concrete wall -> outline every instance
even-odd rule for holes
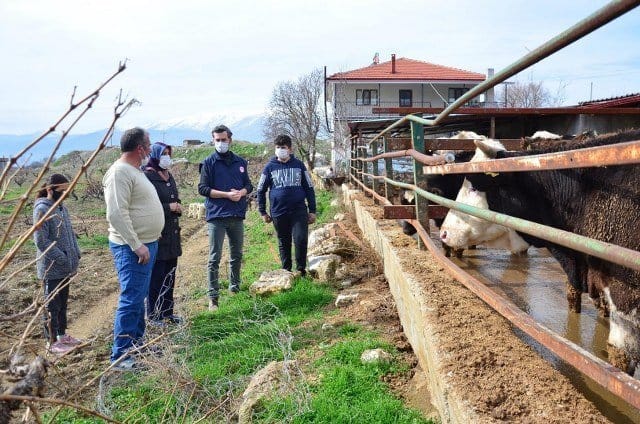
[[[447,378],[438,372],[441,368],[437,345],[437,336],[431,333],[432,327],[427,316],[428,308],[427,302],[421,295],[420,283],[406,276],[398,260],[398,253],[383,233],[379,229],[376,221],[362,206],[359,201],[352,198],[360,191],[356,190],[348,190],[343,185],[344,204],[352,208],[364,237],[383,260],[385,276],[397,306],[397,311],[406,336],[412,346],[422,368],[427,374],[430,392],[432,396],[431,402],[438,410],[443,423],[466,423],[483,421],[467,405],[465,401],[457,396],[455,391],[447,382]]]

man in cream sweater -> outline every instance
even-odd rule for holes
[[[104,176],[103,183],[106,206],[106,215],[109,226],[109,243],[118,275],[121,291],[114,321],[114,340],[111,357],[111,363],[118,361],[113,367],[128,370],[136,367],[135,359],[128,354],[142,343],[145,330],[145,317],[144,300],[148,293],[151,274],[158,248],[158,239],[164,225],[164,213],[155,189],[139,167],[146,165],[150,152],[150,141],[148,133],[140,128],[133,128],[124,132],[121,138],[121,157],[113,163]]]

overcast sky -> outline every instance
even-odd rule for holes
[[[128,69],[108,87],[79,131],[103,129],[111,119],[111,112],[118,89],[142,102],[121,121],[121,128],[201,114],[227,114],[246,115],[265,111],[274,86],[326,65],[329,74],[367,66],[378,51],[382,62],[390,59],[390,54],[483,73],[490,67],[500,70],[602,7],[607,2],[590,0],[430,1],[382,0],[266,1],[236,1],[191,0],[175,1],[0,0],[0,49],[3,57],[0,72],[0,134],[40,132],[66,109],[74,84],[81,95],[93,89],[117,68],[118,61],[128,58]],[[600,98],[640,92],[640,9],[635,9],[520,74],[514,79],[543,81],[553,94],[563,85],[566,105],[590,98]]]

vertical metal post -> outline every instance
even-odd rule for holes
[[[362,158],[363,156],[362,150],[362,145],[363,143],[361,131],[359,131],[358,134],[356,145],[356,158]],[[362,177],[364,161],[363,163],[361,160],[357,160],[356,164],[357,172],[357,178],[360,182],[364,183],[363,176]]]
[[[351,183],[355,186],[356,185],[355,180],[354,170],[355,162],[354,160],[355,156],[355,150],[356,148],[353,135],[350,138],[350,151],[349,172],[349,179]]]
[[[379,176],[378,164],[378,160],[371,161],[372,167],[372,174],[375,177]],[[373,178],[372,186],[375,193],[380,194],[379,189],[380,184],[378,179],[376,178]],[[372,150],[372,156],[378,156],[378,140],[372,142],[371,146]],[[377,205],[380,202],[374,196],[374,201]]]
[[[393,179],[392,158],[384,158],[385,166],[385,174],[387,179]],[[386,181],[385,182],[385,196],[388,200],[392,201],[393,195],[393,186]],[[385,135],[383,138],[383,150],[385,154],[389,151],[388,140]]]
[[[415,193],[416,218],[427,232],[429,230],[428,201],[427,199]],[[425,153],[424,130],[424,125],[411,121],[411,129],[413,149],[421,153]],[[414,185],[422,189],[426,189],[426,179],[423,173],[423,165],[413,159],[414,169]],[[425,249],[425,247],[419,238],[418,245],[421,249]]]

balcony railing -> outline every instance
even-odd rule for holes
[[[401,104],[396,101],[394,102],[378,102],[377,104],[363,105],[356,105],[355,102],[346,102],[338,103],[335,107],[335,118],[339,120],[360,120],[384,118],[391,118],[398,117],[397,113],[392,114],[388,113],[374,113],[373,108],[379,108],[416,107],[416,108],[441,107],[446,108],[450,103],[440,101],[436,103],[425,101],[414,101],[411,105]],[[470,101],[464,107],[485,107],[484,102]],[[495,101],[491,105],[487,104],[486,107],[497,107]]]

